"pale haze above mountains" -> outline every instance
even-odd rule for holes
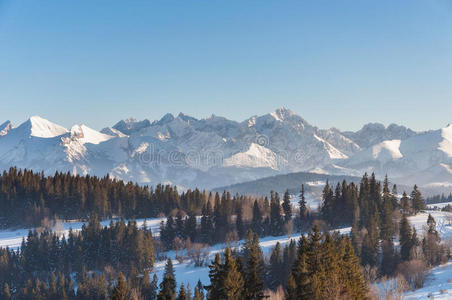
[[[0,168],[5,169],[14,166],[52,174],[56,171],[68,171],[82,175],[89,174],[103,176],[107,174],[115,178],[146,184],[170,183],[189,188],[197,187],[212,188],[256,179],[273,175],[302,171],[326,174],[359,176],[366,172],[375,172],[380,179],[386,174],[394,181],[404,184],[416,183],[426,187],[450,187],[452,180],[452,126],[426,132],[416,132],[403,126],[393,124],[387,127],[377,123],[368,124],[356,132],[342,132],[337,129],[319,129],[288,109],[281,108],[269,114],[251,117],[243,122],[238,122],[214,115],[204,119],[197,119],[181,113],[177,116],[167,114],[157,121],[127,119],[120,121],[113,126],[105,128],[100,132],[83,125],[76,125],[68,129],[36,116],[17,126],[8,121],[0,125]]]

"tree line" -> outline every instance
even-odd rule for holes
[[[217,195],[196,189],[180,193],[175,186],[157,184],[155,187],[143,186],[106,177],[72,175],[68,173],[57,172],[52,176],[47,176],[42,173],[37,173],[26,169],[22,170],[12,167],[0,175],[0,212],[1,224],[5,227],[15,225],[28,225],[39,226],[44,218],[79,219],[87,219],[91,214],[96,214],[101,218],[109,218],[116,216],[127,218],[146,218],[162,215],[169,215],[174,209],[181,209],[188,213],[199,215],[204,205],[208,201],[212,202]],[[236,196],[236,201],[244,202],[250,197]]]

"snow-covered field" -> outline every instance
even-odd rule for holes
[[[436,207],[437,208],[441,209],[447,206],[448,205],[452,205],[452,202],[444,202],[442,203],[428,204],[427,207],[432,209]]]
[[[410,291],[404,295],[404,299],[452,299],[452,261],[446,264],[435,268],[430,271],[426,282],[423,288],[419,289],[415,291]]]
[[[190,259],[186,258],[183,263],[179,263],[176,259],[176,255],[175,251],[168,252],[168,257],[172,259],[175,271],[176,279],[178,284],[184,283],[184,285],[190,284],[193,289],[199,280],[205,285],[209,285],[209,270],[208,266],[198,267],[194,267]],[[275,246],[278,242],[283,246],[292,239],[298,240],[299,235],[294,235],[289,238],[286,234],[285,236],[271,237],[267,237],[260,239],[260,245],[265,256],[269,256]],[[209,247],[209,257],[207,261],[209,263],[213,260],[216,253],[223,252],[225,248],[232,245],[221,244],[217,244]],[[166,261],[160,261],[155,264],[155,271],[159,279],[163,278],[163,274]],[[244,241],[240,241],[231,247],[240,247]]]
[[[404,295],[406,299],[431,299],[432,295],[435,299],[452,299],[452,262],[435,268],[430,271],[424,288],[414,291],[408,292]],[[195,267],[185,251],[183,262],[179,262],[174,251],[166,252],[167,257],[172,258],[178,284],[184,283],[185,285],[189,284],[193,289],[199,279],[205,285],[209,285],[209,266]],[[437,229],[441,236],[442,240],[452,240],[452,213],[433,210],[429,210],[410,217],[409,218],[410,224],[415,227],[419,236],[423,235],[429,213],[434,217],[437,223]],[[17,229],[15,230],[0,230],[0,247],[6,247],[15,248],[19,247],[23,239],[27,237],[29,229]],[[286,235],[284,236],[261,238],[260,243],[265,256],[269,256],[275,245],[279,242],[283,246],[292,239],[298,240],[299,235],[293,235],[290,237]],[[59,223],[55,228],[59,233],[67,235],[71,227],[73,231],[80,231],[85,222],[73,221]],[[239,241],[233,244],[219,244],[208,247],[208,257],[207,262],[212,261],[216,253],[223,251],[225,247],[241,247],[244,241]],[[146,226],[152,230],[154,236],[159,236],[160,224],[166,218],[153,218],[146,220]],[[160,280],[163,276],[166,260],[162,260],[155,263],[154,271]],[[339,229],[341,233],[346,234],[350,232],[350,227]],[[144,223],[145,219],[137,219],[137,226],[142,227]],[[100,222],[104,226],[109,226],[110,220]]]
[[[404,299],[452,299],[452,262],[448,262],[447,264],[436,267],[429,271],[424,287],[415,291],[410,291],[404,294]],[[429,213],[433,216],[437,224],[436,228],[441,237],[442,241],[452,240],[452,213],[439,211],[432,211],[428,210],[415,216],[409,217],[410,224],[415,227],[419,236],[423,235]],[[433,204],[431,207],[437,206],[438,207],[443,204]]]

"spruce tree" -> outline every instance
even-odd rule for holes
[[[204,300],[204,294],[203,290],[204,290],[202,283],[199,280],[196,286],[194,291],[194,295],[193,300]]]
[[[300,225],[301,226],[304,224],[306,220],[307,214],[307,203],[305,197],[305,191],[304,184],[302,184],[299,199],[300,197],[299,204],[299,213]],[[300,231],[303,229],[300,227]]]
[[[342,262],[343,260],[343,268],[341,268],[343,275],[346,288],[351,299],[366,299],[368,290],[367,285],[362,272],[358,257],[355,255],[353,247],[349,238],[345,237],[342,241],[343,253]]]
[[[400,243],[400,253],[402,261],[407,261],[410,259],[410,255],[412,247],[413,247],[412,232],[410,225],[406,216],[407,215],[403,215],[401,220],[400,223],[399,239]]]
[[[286,188],[286,190],[283,197],[283,202],[282,206],[284,213],[284,220],[286,223],[290,221],[292,217],[292,210],[290,200],[290,195],[288,190]]]
[[[239,204],[236,211],[236,228],[239,239],[243,239],[245,233],[244,229],[245,230],[243,222],[243,210],[241,204]]]
[[[309,279],[310,273],[308,263],[308,256],[309,244],[307,238],[303,235],[298,242],[296,258],[291,269],[288,281],[288,295],[289,299],[309,299],[310,293],[310,283]],[[291,283],[291,279],[295,283],[294,290],[289,291],[289,286],[294,285]]]
[[[331,222],[334,216],[333,208],[334,206],[334,201],[333,192],[329,184],[328,179],[323,190],[322,195],[321,214],[323,218],[327,223],[331,224]]]
[[[283,230],[283,220],[281,214],[281,207],[278,193],[274,193],[272,190],[271,194],[270,213],[270,225],[271,231],[273,236],[277,236],[282,234]]]
[[[262,221],[262,214],[257,200],[255,200],[253,206],[253,212],[251,228],[257,235],[262,236],[263,232]]]
[[[410,200],[407,195],[404,191],[400,200],[400,204],[402,209],[403,209],[405,213],[410,213],[412,208],[411,203],[410,205]]]
[[[283,277],[283,265],[282,248],[279,242],[278,241],[274,248],[270,257],[269,274],[269,283],[268,283],[270,288],[275,289],[284,282],[282,281]]]
[[[244,280],[242,275],[239,271],[236,260],[233,256],[231,250],[228,248],[226,248],[225,253],[225,261],[222,267],[223,278],[223,282],[221,282],[222,289],[224,290],[224,296],[228,299],[242,299],[244,292]]]
[[[209,266],[209,271],[210,285],[205,287],[208,291],[207,298],[210,300],[221,299],[225,298],[223,286],[224,278],[224,274],[222,271],[222,265],[219,252],[217,253],[214,260]]]
[[[299,295],[297,289],[298,285],[292,273],[289,276],[288,281],[285,292],[285,300],[299,300],[303,299],[300,294]]]
[[[117,283],[113,290],[112,295],[112,300],[125,300],[127,299],[128,291],[127,283],[122,273],[120,272],[117,278]]]
[[[244,251],[245,264],[244,271],[244,285],[245,283],[244,299],[264,299],[264,284],[262,280],[263,266],[263,256],[262,251],[259,244],[259,240],[256,234],[249,230],[247,233],[247,237],[245,242]]]
[[[367,265],[374,266],[377,264],[377,257],[379,250],[379,236],[377,224],[377,220],[376,215],[373,215],[370,220],[370,223],[367,229],[367,233],[363,238],[361,254],[362,262],[363,265]]]
[[[412,190],[411,196],[412,206],[414,210],[415,213],[417,213],[422,210],[425,209],[425,203],[422,197],[422,195],[420,191],[418,189],[417,185],[414,185],[413,192]]]
[[[177,300],[187,300],[187,296],[183,282],[180,287],[179,294],[178,292]]]
[[[383,275],[390,276],[394,273],[396,264],[396,262],[394,250],[394,244],[391,238],[387,240],[383,240],[381,245],[382,251],[381,272]]]
[[[172,261],[171,259],[168,259],[166,264],[162,282],[160,284],[160,290],[157,297],[158,300],[174,300],[176,297],[176,284],[173,266]]]

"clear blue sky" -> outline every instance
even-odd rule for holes
[[[67,127],[81,122],[98,129],[128,117],[157,119],[167,112],[177,113],[181,111],[197,117],[206,117],[213,113],[240,121],[252,115],[267,113],[281,106],[290,108],[312,123],[323,128],[334,126],[344,130],[360,128],[366,122],[377,121],[387,124],[394,122],[420,130],[441,127],[452,121],[452,0],[350,1],[263,1],[206,0],[202,1],[126,1],[68,0],[42,1],[0,0],[0,121],[10,119],[17,124],[32,115],[40,115]]]

